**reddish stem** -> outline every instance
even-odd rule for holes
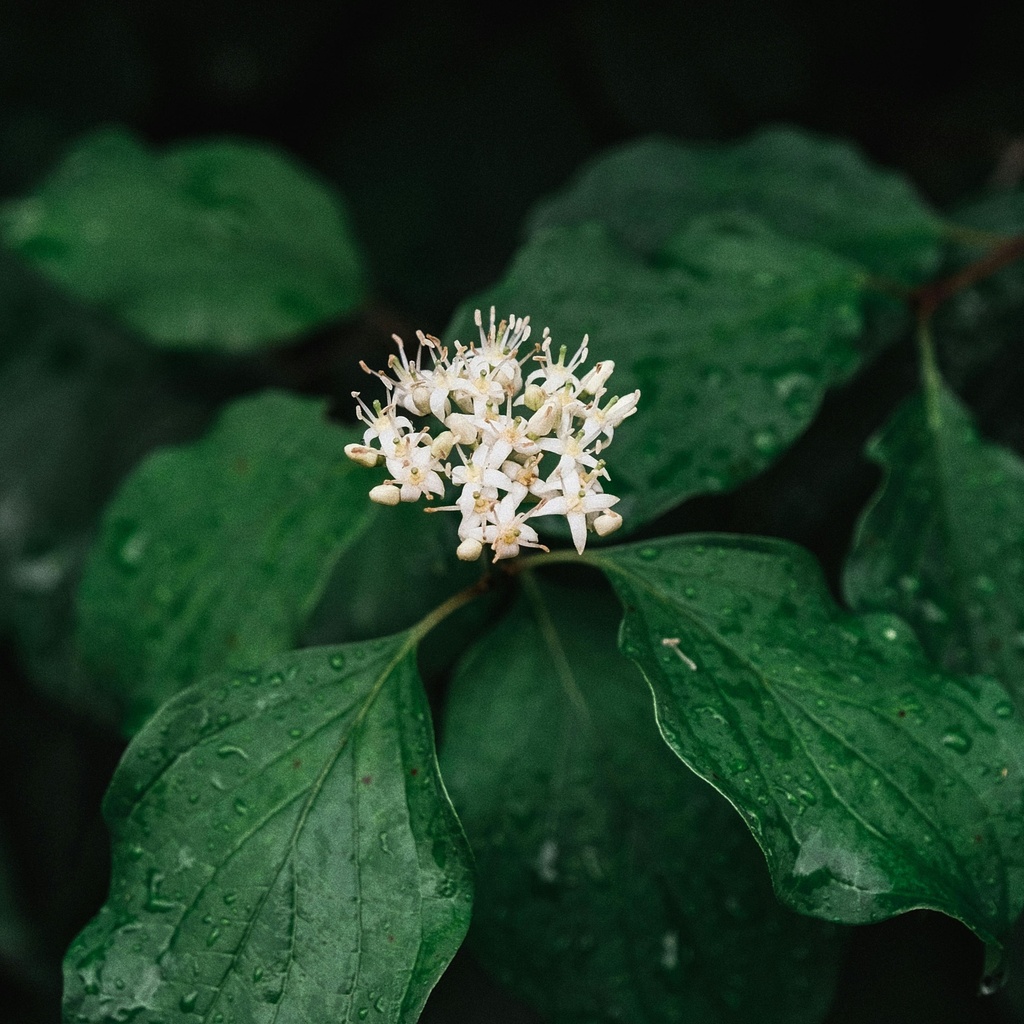
[[[920,323],[926,323],[945,301],[981,280],[1024,257],[1024,236],[1016,236],[994,247],[985,256],[947,277],[921,286],[910,293],[910,301]]]

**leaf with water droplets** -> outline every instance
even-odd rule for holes
[[[916,395],[907,400],[868,448],[869,456],[885,468],[886,479],[862,518],[845,569],[844,588],[851,605],[862,610],[888,610],[902,615],[913,625],[930,657],[951,671],[997,675],[1024,711],[1024,463],[1011,451],[981,439],[968,411],[948,388],[937,381],[928,396]]]
[[[504,281],[461,307],[447,335],[467,342],[474,336],[473,309],[496,304],[499,313],[529,314],[537,326],[550,326],[555,343],[574,349],[588,333],[593,360],[614,359],[616,370],[608,386],[619,395],[640,388],[639,411],[616,430],[614,443],[603,453],[627,528],[640,526],[690,496],[731,488],[767,467],[810,423],[828,386],[847,378],[860,364],[864,284],[858,268],[825,250],[781,237],[755,220],[733,217],[698,220],[666,243],[657,267],[622,249],[600,225],[558,228],[536,235],[519,251]]]
[[[656,1024],[819,1021],[829,1003],[837,962],[837,935],[831,927],[788,911],[774,897],[762,857],[731,808],[666,750],[657,733],[648,690],[638,670],[614,648],[618,612],[610,595],[591,589],[533,585],[527,580],[526,595],[494,630],[475,645],[456,674],[447,708],[441,757],[444,776],[473,847],[478,877],[470,944],[496,977],[559,1022],[642,1022]]]
[[[751,213],[771,225],[779,234],[827,248],[873,273],[918,281],[935,268],[944,225],[904,177],[869,164],[850,144],[788,128],[767,128],[738,144],[709,146],[653,137],[634,141],[602,155],[589,164],[564,191],[538,206],[531,219],[531,232],[554,226],[596,221],[608,225],[619,239],[641,253],[656,254],[671,234],[697,217],[712,213]]]
[[[361,263],[340,201],[309,174],[280,153],[264,146],[224,140],[194,142],[155,155],[122,131],[101,131],[81,142],[31,197],[7,203],[0,211],[0,234],[7,245],[79,298],[104,308],[160,346],[242,352],[279,344],[320,323],[354,310],[362,299]]]
[[[359,537],[371,514],[364,476],[342,451],[358,432],[327,423],[322,402],[277,392],[267,392],[229,405],[212,431],[197,444],[155,452],[130,476],[106,510],[100,535],[90,555],[78,596],[80,647],[95,676],[122,699],[129,729],[176,691],[213,671],[228,667],[246,668],[292,646],[320,596],[338,556]]]
[[[103,804],[114,842],[113,877],[108,902],[72,945],[65,960],[65,1019],[97,1024],[130,1019],[140,1024],[179,1019],[179,1013],[226,1024],[306,1024],[313,1021],[355,1022],[369,1006],[381,1024],[411,1024],[464,936],[471,912],[468,849],[438,773],[430,717],[415,663],[415,634],[332,648],[314,648],[278,656],[253,673],[217,677],[184,692],[159,710],[128,747]]]
[[[936,909],[965,923],[995,949],[1024,905],[1024,727],[995,679],[942,675],[926,659],[908,625],[892,615],[855,615],[841,611],[831,599],[816,563],[802,550],[779,540],[697,535],[617,548],[587,557],[609,576],[625,607],[621,649],[638,663],[653,688],[661,730],[670,746],[738,809],[765,852],[778,895],[797,910],[836,921],[864,924],[920,907]]]

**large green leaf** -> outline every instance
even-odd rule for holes
[[[869,455],[885,468],[886,480],[862,518],[845,569],[844,588],[851,605],[859,609],[894,611],[911,622],[932,658],[956,673],[994,673],[1010,690],[1024,710],[1024,464],[1012,451],[981,440],[964,405],[937,379],[927,394],[914,395],[901,406],[885,429],[869,444]]]
[[[94,673],[121,696],[133,725],[180,688],[218,669],[251,665],[291,647],[318,600],[340,553],[357,538],[371,516],[365,476],[342,451],[357,433],[325,422],[323,402],[276,392],[268,392],[232,403],[206,438],[192,445],[155,452],[129,477],[105,513],[101,534],[89,558],[78,596],[80,645]]]
[[[696,535],[610,550],[589,558],[607,572],[626,608],[621,649],[638,663],[654,690],[659,720],[667,741],[695,771],[714,785],[743,815],[766,855],[778,895],[798,910],[847,924],[875,921],[915,908],[933,908],[961,920],[995,949],[1024,904],[1024,726],[996,680],[942,675],[927,662],[910,628],[894,615],[851,615],[835,607],[815,562],[801,549],[779,541]]]
[[[131,744],[115,775],[104,806],[114,842],[113,879],[109,901],[75,941],[65,960],[66,1019],[86,1023],[132,1020],[139,1024],[191,1020],[244,1024],[300,1022],[412,1022],[469,927],[470,891],[467,847],[437,770],[429,711],[415,665],[415,633],[365,643],[292,652],[270,660],[262,669],[192,687],[162,709]]]
[[[607,595],[582,588],[541,587],[527,580],[527,594],[500,624],[476,644],[457,671],[448,702],[441,758],[443,773],[474,850],[478,879],[471,942],[491,971],[558,1024],[601,1021],[646,1024],[820,1021],[829,1001],[837,962],[836,936],[830,926],[791,913],[775,900],[761,855],[732,809],[674,757],[657,735],[648,688],[639,672],[614,648],[619,609]]]
[[[220,140],[192,143],[155,156],[123,132],[105,131],[84,139],[31,197],[8,203],[0,213],[0,235],[7,244],[72,293],[111,312],[159,345],[238,352],[280,343],[313,326],[353,310],[362,299],[361,266],[341,204],[322,184],[277,152],[251,144]]]
[[[902,176],[870,165],[849,144],[791,129],[770,127],[743,142],[727,146],[687,144],[656,136],[631,142],[592,161],[562,193],[539,205],[530,222],[531,234],[550,226],[596,221],[607,224],[620,240],[641,253],[654,254],[674,232],[695,218],[711,213],[736,212],[755,215],[783,235],[829,249],[875,273],[913,281],[927,275],[937,263],[943,224]]]
[[[606,454],[613,492],[623,498],[619,510],[634,529],[690,496],[728,489],[763,469],[810,423],[827,386],[849,375],[858,366],[863,286],[858,270],[826,251],[782,238],[753,220],[730,217],[698,221],[667,244],[658,269],[620,248],[598,224],[540,232],[520,251],[503,282],[459,308],[447,336],[468,341],[474,336],[473,309],[495,304],[501,313],[529,314],[537,327],[550,326],[555,342],[573,348],[589,333],[592,362],[612,358],[617,366],[609,385],[619,395],[638,387],[642,393],[637,413],[620,428]]]

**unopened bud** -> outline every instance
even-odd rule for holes
[[[615,363],[611,360],[605,360],[598,363],[585,375],[580,383],[580,393],[595,395],[604,386],[614,370]]]
[[[559,417],[560,409],[558,403],[549,398],[534,414],[527,423],[526,430],[527,436],[538,437],[546,437],[555,425]]]
[[[621,527],[623,520],[620,514],[612,510],[605,510],[596,519],[593,524],[594,532],[603,537],[612,533]]]
[[[438,435],[432,442],[430,446],[431,455],[438,459],[443,459],[447,458],[455,444],[457,439],[455,433],[449,430],[445,430]]]
[[[386,483],[373,487],[369,492],[369,496],[372,501],[383,505],[394,506],[398,505],[401,499],[401,491],[399,487],[394,484]]]
[[[467,538],[460,543],[457,548],[457,555],[460,560],[467,561],[476,561],[481,556],[483,548],[481,542],[472,538]]]
[[[547,395],[543,388],[536,384],[529,384],[525,389],[522,398],[522,403],[526,405],[529,409],[535,412],[541,408],[547,398]]]
[[[451,413],[445,421],[445,425],[453,434],[458,443],[470,445],[478,441],[478,431],[472,416],[459,413]]]
[[[353,461],[365,467],[372,468],[378,465],[382,458],[381,453],[377,450],[362,444],[347,444],[344,449],[345,454]]]

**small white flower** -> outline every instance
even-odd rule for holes
[[[426,508],[428,512],[454,511],[460,514],[458,558],[475,561],[489,545],[495,561],[514,557],[525,547],[547,550],[528,521],[535,516],[564,515],[578,552],[584,551],[588,530],[604,537],[620,527],[623,518],[611,509],[619,497],[604,492],[601,481],[609,476],[598,455],[613,439],[615,429],[636,410],[639,391],[601,404],[615,363],[606,359],[584,374],[581,368],[588,354],[586,335],[571,359],[563,345],[555,358],[549,329],[544,329],[542,342],[520,359],[519,350],[531,335],[529,318],[511,316],[497,324],[493,306],[486,329],[479,309],[475,315],[480,339],[466,346],[454,341],[454,358],[438,339],[417,331],[419,345],[414,359],[409,357],[400,338],[394,337],[399,351],[388,360],[392,375],[362,367],[382,380],[388,392],[388,402],[367,405],[355,391],[358,418],[364,425],[363,443],[346,445],[346,456],[369,468],[385,464],[390,477],[370,490],[371,500],[390,505],[444,494],[446,477],[461,491],[452,505]],[[398,408],[417,416],[431,415],[444,426],[436,437],[398,412]],[[532,357],[540,365],[523,380],[522,365]],[[546,453],[557,457],[542,478],[540,467]],[[514,415],[513,408],[524,405],[531,415]],[[447,462],[454,451],[461,464]],[[431,364],[424,366],[424,350]]]

